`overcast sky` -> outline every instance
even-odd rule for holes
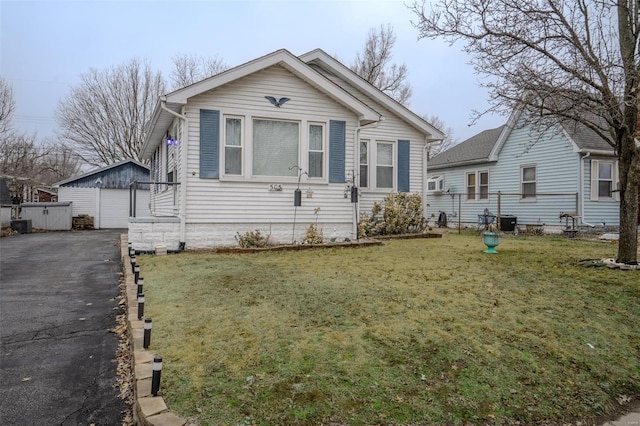
[[[487,92],[478,87],[478,79],[459,45],[451,47],[441,41],[417,40],[418,32],[410,23],[416,19],[401,0],[245,1],[87,1],[14,1],[0,0],[0,73],[12,86],[16,102],[15,126],[28,133],[37,132],[38,138],[53,137],[56,129],[55,112],[58,103],[90,68],[103,69],[124,63],[135,57],[148,59],[154,69],[161,70],[167,80],[172,66],[171,57],[176,54],[196,54],[206,57],[217,55],[232,67],[283,48],[298,56],[319,47],[349,65],[361,49],[371,28],[391,24],[397,37],[393,61],[407,64],[413,94],[409,106],[416,114],[439,115],[453,131],[454,137],[463,140],[483,130],[501,125],[507,118],[490,115],[469,128],[471,111],[487,108]]]

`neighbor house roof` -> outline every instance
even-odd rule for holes
[[[496,128],[483,131],[437,155],[430,159],[428,163],[429,170],[437,169],[454,166],[459,166],[484,162],[488,162],[491,153],[505,128],[506,124]]]
[[[132,159],[127,159],[114,164],[109,165],[101,168],[95,169],[81,175],[75,176],[55,183],[52,187],[57,187],[64,186],[77,181],[85,180],[89,178],[94,177],[98,175],[103,175],[104,173],[116,168],[124,166],[128,164],[132,164],[141,168],[144,168],[148,173],[149,167],[144,164]]]

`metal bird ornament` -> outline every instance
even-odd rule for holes
[[[284,97],[283,97],[278,100],[276,100],[276,98],[272,96],[265,96],[265,98],[271,102],[274,106],[279,107],[285,103],[290,100],[290,98]]]

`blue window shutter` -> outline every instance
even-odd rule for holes
[[[410,141],[406,140],[398,140],[398,150],[397,173],[397,186],[398,192],[410,192]]]
[[[220,136],[219,111],[215,110],[208,110],[200,109],[200,167],[199,178],[219,179],[219,140]]]
[[[337,121],[331,120],[329,124],[329,182],[334,183],[345,183],[345,154],[346,132],[346,125],[345,121]]]

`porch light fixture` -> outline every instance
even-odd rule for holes
[[[168,146],[177,146],[179,143],[180,142],[176,139],[174,139],[167,131],[166,138],[166,142]]]

